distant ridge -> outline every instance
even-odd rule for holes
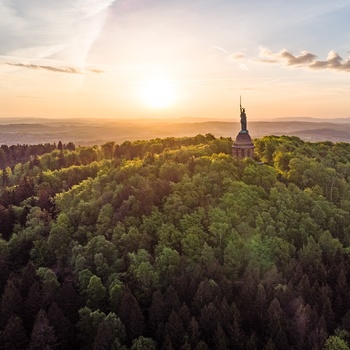
[[[324,123],[328,122],[329,123],[350,123],[350,117],[336,118],[326,118],[306,117],[282,117],[278,118],[274,118],[269,121],[276,122],[286,122],[290,121],[303,122]]]
[[[325,128],[321,129],[305,130],[296,131],[289,135],[297,136],[306,141],[315,141],[313,140],[321,141],[344,142],[350,142],[350,131],[342,131]]]
[[[77,145],[95,145],[113,141],[120,144],[126,141],[145,140],[170,137],[189,137],[197,135],[210,133],[217,137],[234,137],[240,129],[239,121],[226,121],[204,120],[193,118],[168,120],[156,119],[152,120],[134,119],[128,120],[106,119],[80,119],[74,118],[68,119],[56,119],[20,118],[16,122],[15,118],[0,119],[0,145],[51,143],[60,141],[64,143],[73,142]],[[252,138],[258,138],[269,135],[284,135],[297,136],[304,140],[313,142],[317,141],[350,142],[350,118],[323,119],[315,118],[303,118],[281,118],[268,121],[252,121],[248,123],[248,129]]]

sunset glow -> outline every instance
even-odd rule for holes
[[[24,2],[0,0],[1,13],[6,20],[0,24],[0,117],[36,116],[41,117],[103,117],[128,119],[148,117],[152,110],[160,116],[207,118],[217,120],[237,118],[239,95],[243,96],[250,120],[267,120],[280,117],[297,117],[304,116],[325,118],[350,117],[350,81],[349,41],[345,33],[349,32],[350,3],[346,0],[330,1],[253,1],[206,0],[200,1],[120,0],[41,2],[37,0]],[[165,72],[165,76],[147,75],[153,72]]]
[[[140,91],[140,96],[143,101],[147,106],[158,109],[161,109],[169,107],[175,102],[175,91],[174,87],[171,82],[161,79],[153,79],[143,82],[141,82],[139,87]]]

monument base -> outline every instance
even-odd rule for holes
[[[234,156],[240,159],[242,159],[248,157],[253,159],[254,157],[254,143],[253,143],[249,134],[248,130],[241,130],[238,134],[234,143],[233,142],[232,151],[232,156]]]

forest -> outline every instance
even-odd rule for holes
[[[85,350],[130,349],[134,350],[279,349],[346,350],[350,344],[350,144],[326,142],[311,143],[292,136],[268,136],[254,140],[256,158],[240,160],[231,156],[232,139],[205,134],[192,137],[155,139],[117,144],[112,142],[92,147],[79,147],[71,143],[0,146],[0,349],[81,349]]]

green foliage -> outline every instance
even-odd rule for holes
[[[268,136],[255,141],[257,162],[251,159],[239,160],[230,156],[232,140],[208,134],[187,138],[126,142],[120,145],[110,142],[100,147],[77,147],[60,143],[55,145],[0,147],[0,297],[0,347],[5,348],[130,349],[303,349],[347,349],[350,329],[350,248],[350,144],[325,142],[312,144],[291,136]]]
[[[326,341],[325,343],[324,350],[346,350],[350,349],[346,342],[342,339],[337,336],[330,336]]]
[[[156,350],[157,348],[157,347],[155,343],[152,339],[143,337],[142,336],[134,340],[133,341],[131,349],[134,350]]]
[[[106,297],[106,289],[102,283],[100,278],[94,275],[93,274],[90,279],[86,289],[87,299],[87,306],[92,310],[102,309],[104,305]]]

